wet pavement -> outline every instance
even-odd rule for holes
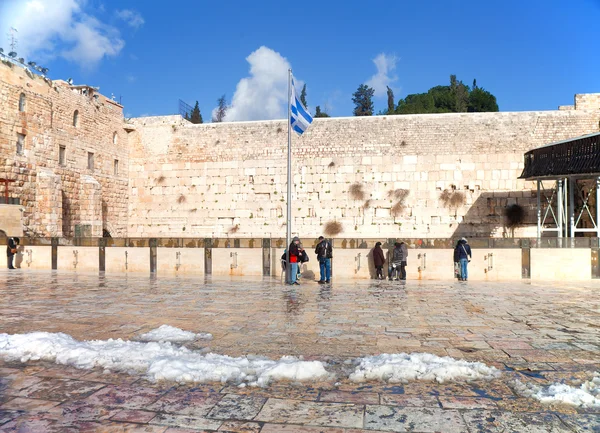
[[[580,283],[530,284],[526,282],[421,282],[337,281],[322,287],[311,281],[291,289],[272,279],[214,279],[36,272],[0,270],[0,332],[12,334],[37,331],[64,332],[79,340],[119,338],[132,339],[165,323],[188,331],[213,333],[214,339],[185,344],[189,348],[236,356],[251,354],[278,358],[287,354],[326,362],[341,372],[347,359],[384,353],[422,352],[479,362],[501,369],[502,377],[488,381],[434,383],[419,380],[397,385],[378,381],[356,384],[342,377],[317,383],[274,383],[264,388],[242,387],[229,383],[194,384],[152,383],[139,374],[120,374],[55,365],[47,362],[0,362],[0,431],[5,432],[237,432],[359,433],[370,432],[600,432],[600,408],[541,403],[520,393],[514,382],[544,386],[557,382],[578,386],[600,371],[600,282]]]

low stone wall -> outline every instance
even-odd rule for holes
[[[108,273],[157,273],[161,275],[200,275],[253,277],[262,276],[282,277],[281,257],[285,251],[279,240],[248,240],[231,242],[222,240],[187,241],[183,239],[168,241],[152,239],[113,242],[109,245],[103,240],[69,243],[47,240],[41,241],[24,239],[14,263],[23,269],[93,272],[104,270]],[[585,281],[600,277],[598,266],[598,238],[588,238],[575,241],[553,239],[539,243],[535,240],[507,240],[503,243],[480,240],[473,240],[473,256],[469,268],[469,279],[480,281],[505,281],[529,278],[536,281],[557,280]],[[407,274],[408,280],[452,280],[454,272],[452,243],[449,239],[423,243],[419,240],[407,241],[409,248]],[[336,279],[369,279],[375,276],[371,250],[376,240],[336,240],[334,244],[333,274]],[[314,254],[314,246],[305,244],[310,260],[301,266],[303,277],[310,280],[319,278],[319,265]],[[391,252],[385,247],[386,257]],[[387,276],[387,264],[383,270]]]

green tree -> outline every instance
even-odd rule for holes
[[[387,88],[387,97],[388,109],[386,114],[393,114],[395,110],[395,102],[393,90],[388,86],[386,86]]]
[[[473,88],[471,89],[461,81],[454,75],[450,75],[450,84],[446,86],[437,86],[430,88],[428,92],[424,93],[407,95],[404,99],[400,99],[395,109],[395,114],[415,114],[436,113],[498,111],[498,107],[495,96],[488,92],[477,86],[476,80],[473,81]]]
[[[191,113],[190,118],[191,123],[195,124],[199,124],[203,123],[202,115],[201,115],[198,101],[196,101],[196,103]]]
[[[313,117],[317,118],[321,118],[330,117],[330,115],[323,111],[321,111],[321,107],[320,106],[316,106],[315,116]]]
[[[478,87],[472,91],[469,96],[468,111],[471,112],[495,112],[500,111],[496,99],[496,97],[489,92],[481,88]]]
[[[218,99],[218,106],[216,110],[215,114],[212,119],[212,122],[217,123],[222,122],[225,118],[228,107],[227,106],[225,94]]]
[[[301,91],[300,98],[301,103],[307,108],[308,106],[306,98],[307,94],[306,88],[306,84],[304,84]]]
[[[353,112],[355,116],[372,116],[374,109],[374,105],[372,100],[374,95],[374,89],[364,84],[361,84],[353,95],[352,101],[355,105]]]

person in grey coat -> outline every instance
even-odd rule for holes
[[[396,279],[397,280],[399,279],[403,281],[406,280],[406,271],[408,251],[407,246],[404,242],[396,242],[395,247],[392,254],[392,260],[390,261],[390,265],[389,274],[390,280]],[[398,279],[398,272],[401,275]]]

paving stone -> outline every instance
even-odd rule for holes
[[[463,412],[463,416],[468,426],[471,433],[504,432],[543,433],[549,432],[556,433],[565,433],[570,431],[554,414],[521,414],[508,412],[471,410]]]
[[[157,424],[161,425],[194,429],[202,429],[217,430],[221,425],[223,421],[214,420],[198,417],[190,417],[183,415],[157,414],[150,422],[150,424]]]
[[[275,424],[265,424],[260,433],[384,433],[381,431],[370,430],[327,427],[313,427],[293,425]]]
[[[471,282],[467,285],[433,281],[409,282],[400,289],[392,283],[367,281],[337,282],[327,290],[307,282],[292,294],[273,280],[236,280],[157,277],[152,280],[135,274],[106,276],[62,273],[53,274],[53,297],[47,297],[48,272],[29,272],[7,285],[9,274],[0,269],[0,288],[6,296],[0,297],[0,328],[9,334],[35,331],[64,332],[80,340],[118,338],[131,339],[164,323],[199,332],[212,332],[215,338],[209,342],[195,342],[187,347],[235,356],[258,355],[276,359],[284,355],[303,356],[305,360],[324,360],[338,378],[320,383],[275,382],[264,388],[226,384],[194,384],[154,383],[139,374],[77,369],[44,361],[24,363],[0,360],[0,424],[16,431],[16,421],[43,431],[71,431],[75,427],[111,431],[131,429],[207,431],[254,431],[264,422],[263,431],[342,432],[379,429],[385,431],[460,429],[462,413],[470,431],[565,431],[596,431],[600,408],[581,409],[571,405],[545,404],[517,394],[510,386],[514,379],[544,387],[556,381],[577,386],[599,370],[600,318],[599,282],[514,283]],[[355,357],[414,350],[482,362],[502,370],[502,377],[489,381],[387,383],[383,381],[356,383],[346,380]]]
[[[484,398],[459,397],[447,396],[440,396],[439,399],[441,404],[444,409],[496,409],[497,407],[493,400]]]
[[[119,421],[133,423],[147,423],[156,416],[155,412],[144,411],[140,410],[121,410],[109,419],[113,421]]]
[[[260,413],[256,416],[255,420],[271,423],[285,423],[300,424],[316,426],[325,426],[358,428],[362,428],[364,406],[360,405],[335,403],[320,403],[290,400],[268,399]]]
[[[466,431],[467,428],[459,412],[454,410],[446,410],[435,408],[402,408],[398,407],[370,405],[366,407],[364,424],[365,428],[397,432],[434,432],[443,431],[446,433],[460,433]]]
[[[363,404],[379,404],[379,394],[375,393],[361,392],[335,391],[325,391],[320,394],[319,401],[330,402],[350,403]]]
[[[263,425],[262,423],[251,422],[233,421],[225,421],[219,428],[218,432],[237,433],[259,433]]]
[[[95,393],[85,400],[91,404],[111,406],[116,406],[131,409],[143,409],[150,406],[160,398],[164,393],[163,391],[146,387],[122,386],[109,385]]]
[[[49,401],[37,399],[34,399],[18,397],[3,403],[0,407],[0,409],[9,410],[17,410],[29,412],[44,412],[58,405],[60,402]]]
[[[260,411],[267,400],[267,398],[242,395],[227,394],[213,408],[208,415],[208,418],[219,419],[252,420]]]
[[[154,403],[148,406],[147,409],[159,412],[177,414],[200,417],[207,415],[210,410],[220,401],[223,395],[216,393],[208,393],[196,391],[183,391],[175,390],[167,393],[161,397]]]
[[[404,407],[428,407],[439,408],[441,407],[437,397],[435,396],[423,395],[425,396],[407,395],[381,394],[381,405],[390,405]]]

